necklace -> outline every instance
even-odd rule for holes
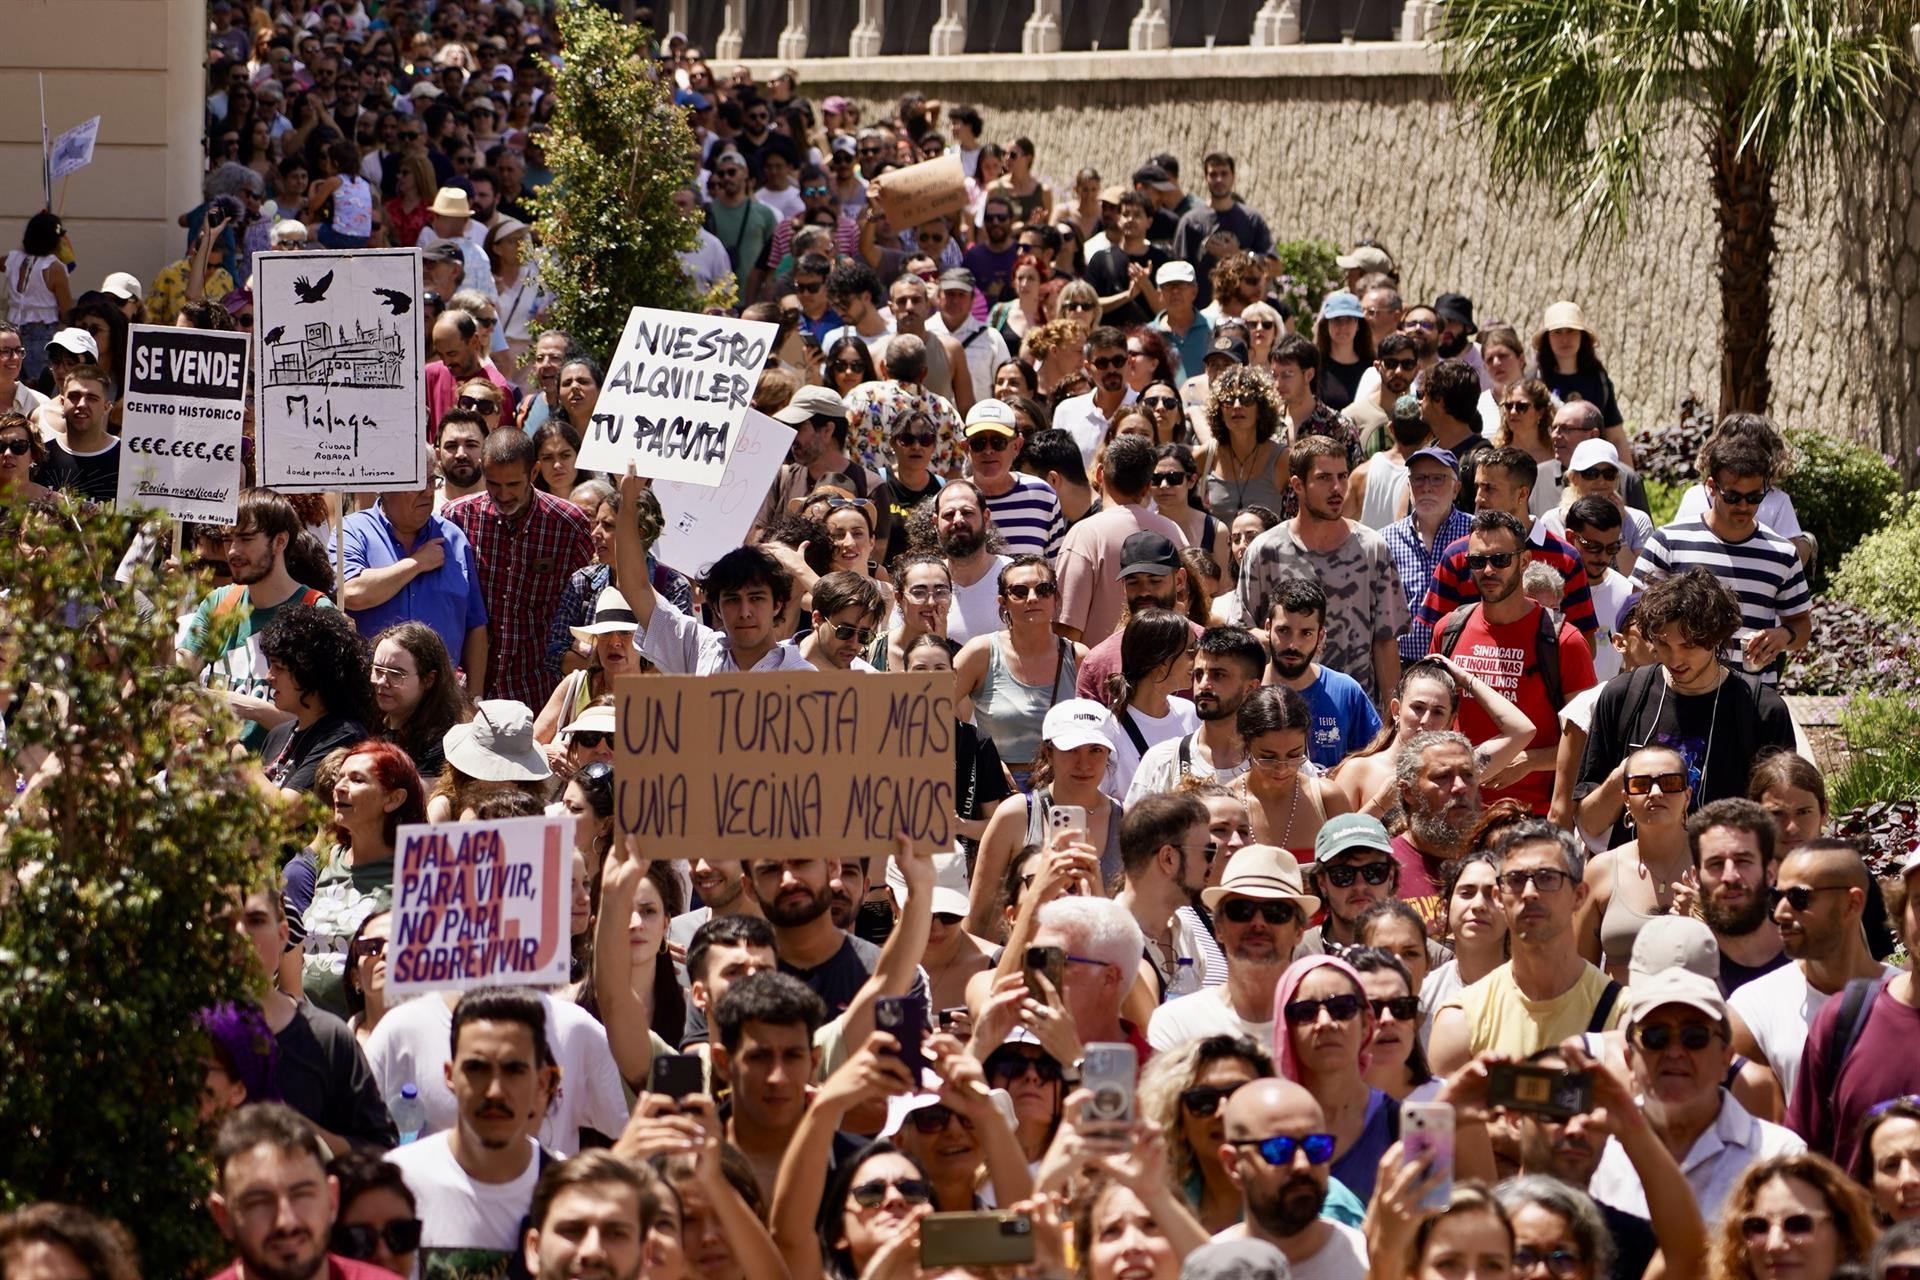
[[[1291,797],[1285,823],[1278,831],[1274,832],[1274,842],[1282,847],[1289,847],[1286,842],[1286,837],[1290,835],[1300,796],[1301,777],[1297,772],[1292,779]],[[1251,771],[1240,775],[1233,785],[1239,788],[1247,800],[1256,800],[1252,793],[1251,780]]]
[[[1705,747],[1701,760],[1697,767],[1690,765],[1688,771],[1688,780],[1692,798],[1689,805],[1690,813],[1701,803],[1702,788],[1710,762],[1717,721],[1718,708],[1729,671],[1723,664],[1719,669],[1719,678],[1714,688],[1714,695]],[[1663,676],[1661,683],[1661,696],[1649,728],[1658,725],[1670,684],[1670,677]]]

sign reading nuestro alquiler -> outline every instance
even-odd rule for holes
[[[777,327],[771,323],[637,307],[632,310],[611,362],[578,457],[580,467],[620,476],[631,461],[640,476],[719,486]]]
[[[955,832],[953,683],[949,673],[778,672],[677,677],[647,676],[616,679],[616,821],[622,832],[639,836],[644,849],[695,849],[716,857],[835,857],[886,851],[900,832],[917,848],[951,848]]]

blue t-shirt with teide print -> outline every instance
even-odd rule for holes
[[[1365,746],[1379,731],[1381,722],[1372,702],[1358,682],[1341,672],[1321,665],[1319,675],[1313,684],[1300,691],[1310,710],[1309,757],[1316,766],[1329,770],[1347,755]]]

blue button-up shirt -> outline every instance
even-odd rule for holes
[[[1408,629],[1398,640],[1403,663],[1413,662],[1428,653],[1434,628],[1418,616],[1418,609],[1432,581],[1435,567],[1451,543],[1467,536],[1471,517],[1454,507],[1442,522],[1431,545],[1423,544],[1411,512],[1382,531],[1400,577],[1401,584],[1407,596],[1411,616]]]
[[[462,529],[438,515],[430,515],[411,546],[403,547],[383,508],[377,505],[370,509],[349,514],[344,521],[345,579],[350,581],[366,571],[391,567],[412,554],[420,545],[433,538],[444,539],[445,561],[438,569],[416,575],[387,601],[371,608],[348,611],[361,634],[370,640],[386,628],[402,621],[417,621],[429,626],[442,638],[455,665],[459,665],[467,633],[475,627],[486,627],[489,621],[473,549]]]

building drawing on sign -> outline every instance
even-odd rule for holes
[[[404,351],[400,333],[378,321],[370,328],[356,322],[352,328],[323,321],[307,322],[300,337],[269,345],[264,376],[267,386],[308,385],[359,388],[400,388]]]

